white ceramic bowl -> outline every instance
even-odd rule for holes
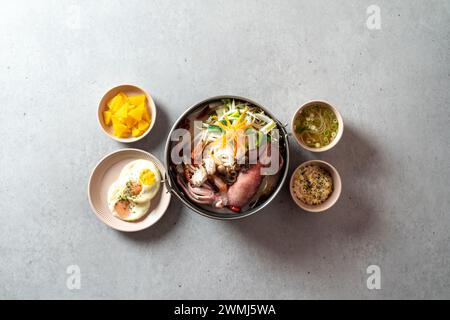
[[[107,225],[119,231],[130,232],[139,231],[147,228],[153,225],[163,216],[169,205],[171,199],[171,195],[163,181],[157,195],[151,201],[151,205],[147,215],[140,220],[135,222],[124,221],[114,216],[109,210],[107,202],[107,195],[109,187],[118,177],[123,167],[131,161],[141,159],[148,160],[154,163],[160,171],[162,180],[166,175],[166,170],[159,160],[151,154],[141,150],[135,149],[121,149],[106,156],[97,164],[90,177],[88,185],[88,196],[91,207],[98,218]]]
[[[337,170],[330,164],[324,161],[318,160],[312,160],[303,163],[295,169],[291,177],[289,187],[292,198],[297,205],[304,210],[310,212],[318,213],[327,210],[333,206],[338,200],[340,196],[342,188],[342,184],[340,176]],[[295,175],[299,170],[308,165],[318,165],[330,173],[333,181],[333,192],[327,200],[321,204],[317,205],[309,205],[304,203],[299,199],[296,196],[293,190],[294,179]]]
[[[314,100],[306,103],[299,108],[295,113],[292,118],[291,123],[291,129],[292,135],[299,145],[305,149],[312,152],[323,152],[331,149],[338,143],[341,138],[343,134],[344,128],[344,124],[342,116],[336,108],[328,102],[320,100]],[[338,131],[335,137],[331,143],[325,146],[318,148],[313,148],[308,146],[301,141],[297,136],[295,132],[295,120],[300,114],[304,109],[313,105],[323,105],[329,108],[333,111],[337,118],[338,122]]]
[[[152,129],[155,123],[156,117],[156,107],[154,102],[151,96],[143,89],[134,85],[124,84],[111,88],[102,98],[100,102],[98,107],[97,118],[101,128],[104,133],[114,140],[123,143],[132,143],[140,140],[147,136]],[[146,106],[150,115],[151,119],[150,124],[148,128],[141,136],[135,137],[120,138],[113,135],[113,130],[112,126],[107,126],[104,121],[103,112],[106,108],[108,101],[109,101],[120,92],[124,92],[126,94],[130,96],[137,95],[146,95]]]

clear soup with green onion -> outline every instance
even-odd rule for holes
[[[294,121],[294,127],[295,133],[299,140],[305,145],[311,148],[320,148],[329,145],[337,136],[339,124],[336,115],[330,107],[322,104],[315,104],[306,107],[299,113]]]

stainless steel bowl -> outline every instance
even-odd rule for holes
[[[269,204],[276,196],[282,187],[286,179],[289,168],[289,148],[288,135],[284,125],[277,120],[275,116],[264,107],[256,102],[244,97],[229,95],[224,95],[206,99],[196,104],[189,108],[180,116],[171,129],[165,147],[165,164],[167,169],[166,184],[171,192],[178,198],[188,207],[194,211],[206,217],[221,220],[233,220],[247,217],[259,211]],[[255,207],[246,211],[237,213],[219,213],[208,210],[194,203],[188,198],[185,195],[177,183],[175,174],[170,157],[172,143],[171,138],[173,131],[179,127],[181,122],[185,120],[187,116],[203,107],[208,103],[222,99],[234,99],[244,101],[260,108],[268,115],[277,122],[278,127],[280,130],[280,151],[284,159],[284,162],[278,182],[277,186],[269,197]]]

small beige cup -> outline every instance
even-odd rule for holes
[[[318,213],[327,210],[333,206],[338,200],[340,196],[342,188],[342,184],[340,176],[337,170],[330,164],[324,161],[318,160],[312,160],[303,163],[296,168],[291,177],[289,186],[291,195],[292,198],[297,205],[304,210],[310,212]],[[326,201],[319,205],[309,205],[304,203],[299,199],[296,196],[293,189],[294,181],[295,174],[302,168],[309,165],[317,165],[329,172],[333,180],[333,191],[329,198]]]
[[[147,136],[152,129],[155,123],[156,117],[156,107],[154,102],[151,96],[143,89],[134,85],[126,84],[114,87],[104,94],[100,102],[98,108],[97,118],[103,132],[111,138],[119,142],[124,143],[132,143],[140,140]],[[103,112],[106,108],[108,102],[116,95],[121,92],[125,92],[124,93],[130,96],[137,95],[146,95],[146,106],[151,118],[151,122],[148,129],[140,136],[136,137],[120,138],[113,135],[113,130],[112,126],[107,126],[104,121]]]
[[[314,152],[323,152],[331,149],[338,143],[341,138],[343,134],[344,128],[344,124],[342,116],[339,112],[334,106],[327,102],[322,100],[314,100],[308,102],[304,104],[297,110],[292,118],[291,123],[291,129],[292,135],[300,146],[309,151]],[[313,148],[308,146],[301,141],[298,137],[295,131],[295,120],[300,114],[304,109],[313,105],[323,105],[329,108],[333,111],[337,118],[338,122],[338,131],[333,141],[329,144],[325,146],[317,148]]]

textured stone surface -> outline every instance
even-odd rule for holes
[[[449,212],[450,70],[450,5],[449,1],[377,1],[382,17],[381,31],[366,28],[366,9],[373,1],[223,1],[104,1],[3,1],[0,6],[0,134],[2,141],[0,156],[0,201],[1,205],[0,262],[0,298],[442,298],[450,298]],[[291,170],[306,159],[323,158],[338,167],[345,187],[340,201],[329,213],[313,215],[299,211],[289,197],[287,186],[266,210],[241,222],[211,221],[185,209],[175,198],[163,220],[149,230],[135,234],[123,234],[107,228],[91,213],[86,194],[88,175],[98,160],[108,152],[125,147],[105,137],[97,125],[96,114],[97,102],[109,87],[123,83],[135,83],[151,91],[160,112],[155,132],[139,145],[162,159],[164,144],[170,126],[185,108],[211,95],[228,94],[247,96],[267,106],[286,123],[298,106],[309,99],[328,99],[341,109],[347,128],[338,147],[322,155],[309,154],[292,143]],[[366,288],[366,266],[377,264],[382,271],[382,290],[371,291]],[[82,274],[81,290],[68,290],[66,267],[78,264]]]

